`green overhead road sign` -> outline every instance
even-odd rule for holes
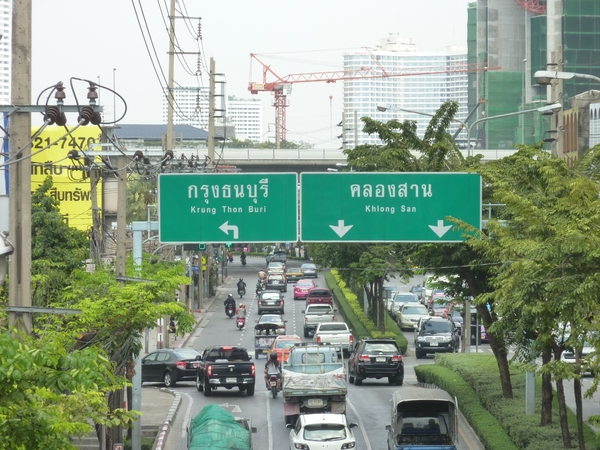
[[[463,242],[462,232],[453,228],[447,217],[459,219],[479,229],[481,225],[481,178],[478,174],[456,173],[349,172],[329,173],[301,173],[301,213],[300,240],[306,242]]]
[[[159,207],[159,238],[162,243],[285,242],[296,242],[298,235],[298,178],[296,173],[258,173],[246,174],[202,173],[200,174],[160,174],[158,181]]]

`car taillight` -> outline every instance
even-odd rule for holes
[[[370,361],[370,357],[368,355],[364,355],[362,354],[358,356],[359,361],[368,362]]]
[[[259,306],[262,305],[262,300],[258,300],[258,304]]]
[[[402,355],[395,355],[391,357],[393,362],[398,362],[402,361]]]
[[[308,319],[305,315],[305,323],[309,322],[308,321]]]
[[[317,343],[320,343],[321,341],[321,336],[317,336]]]
[[[255,376],[255,366],[253,363],[251,366],[251,376]]]
[[[179,361],[176,363],[176,367],[179,369],[181,369],[185,370],[187,366],[186,362],[184,361]]]
[[[212,365],[209,365],[207,368],[207,373],[210,378],[212,375]]]
[[[332,321],[336,321],[336,317],[334,314],[332,317]]]
[[[354,336],[350,335],[349,339],[349,343],[352,347],[353,341],[353,337]]]

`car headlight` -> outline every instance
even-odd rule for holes
[[[445,336],[442,338],[442,342],[449,342],[453,339],[449,336]]]
[[[422,336],[418,336],[417,339],[418,342],[425,342],[426,340],[426,338]]]
[[[355,448],[355,442],[350,442],[342,445],[341,449],[350,449]]]

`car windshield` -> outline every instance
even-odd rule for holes
[[[268,267],[271,269],[276,268],[282,268],[283,266],[284,265],[280,262],[271,262]]]
[[[313,286],[313,283],[310,281],[301,281],[303,280],[297,282],[296,286],[301,287],[309,287]]]
[[[374,342],[372,343],[365,343],[364,351],[368,353],[383,352],[398,352],[398,348],[394,343],[380,342]]]
[[[302,264],[301,267],[301,269],[316,269],[316,265],[312,264]]]
[[[413,314],[428,315],[428,311],[426,307],[424,306],[409,306],[402,309],[402,314],[408,315]]]
[[[448,306],[450,302],[448,299],[444,298],[439,298],[434,300],[434,307],[437,308],[447,307]]]
[[[318,327],[320,331],[347,331],[347,328],[345,324],[322,324]]]
[[[330,297],[331,295],[331,293],[327,290],[314,290],[314,289],[309,293],[310,297]]]
[[[300,340],[277,340],[275,348],[281,349],[293,347],[295,344],[301,342]]]
[[[329,424],[325,423],[323,424],[307,425],[304,429],[304,439],[310,441],[329,441],[345,439],[346,437],[346,430],[344,425],[338,424]]]
[[[452,310],[451,312],[451,316],[453,320],[463,320],[463,318],[458,310]]]
[[[421,329],[426,332],[447,332],[451,331],[451,325],[449,321],[445,320],[428,320],[423,322]]]
[[[282,322],[282,320],[280,316],[274,315],[264,315],[260,318],[259,323],[275,323]]]
[[[280,294],[276,292],[272,292],[274,293],[263,293],[262,295],[262,299],[265,300],[277,300],[280,298]]]
[[[309,312],[313,314],[324,314],[332,312],[332,311],[331,307],[327,305],[322,305],[324,306],[312,306],[306,310]]]
[[[395,298],[394,299],[395,302],[418,302],[418,300],[414,294],[396,294]]]
[[[280,275],[271,275],[269,278],[270,281],[278,281],[282,280],[282,276]]]
[[[196,350],[190,349],[181,349],[176,351],[177,356],[178,356],[182,359],[195,359],[199,354]]]

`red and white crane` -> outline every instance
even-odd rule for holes
[[[262,66],[262,82],[250,82],[248,89],[253,95],[262,92],[272,92],[274,96],[273,104],[275,112],[276,143],[279,144],[282,140],[286,140],[286,109],[289,105],[287,97],[291,85],[296,83],[319,82],[334,83],[338,81],[372,78],[386,78],[404,76],[413,76],[437,74],[471,72],[491,70],[499,70],[501,67],[488,67],[486,63],[476,63],[470,64],[461,62],[437,67],[427,67],[409,68],[392,71],[385,70],[372,52],[367,49],[375,63],[375,67],[365,67],[325,72],[311,72],[292,74],[280,76],[272,70],[270,66],[259,60],[256,54],[251,53],[251,68],[253,59]]]

